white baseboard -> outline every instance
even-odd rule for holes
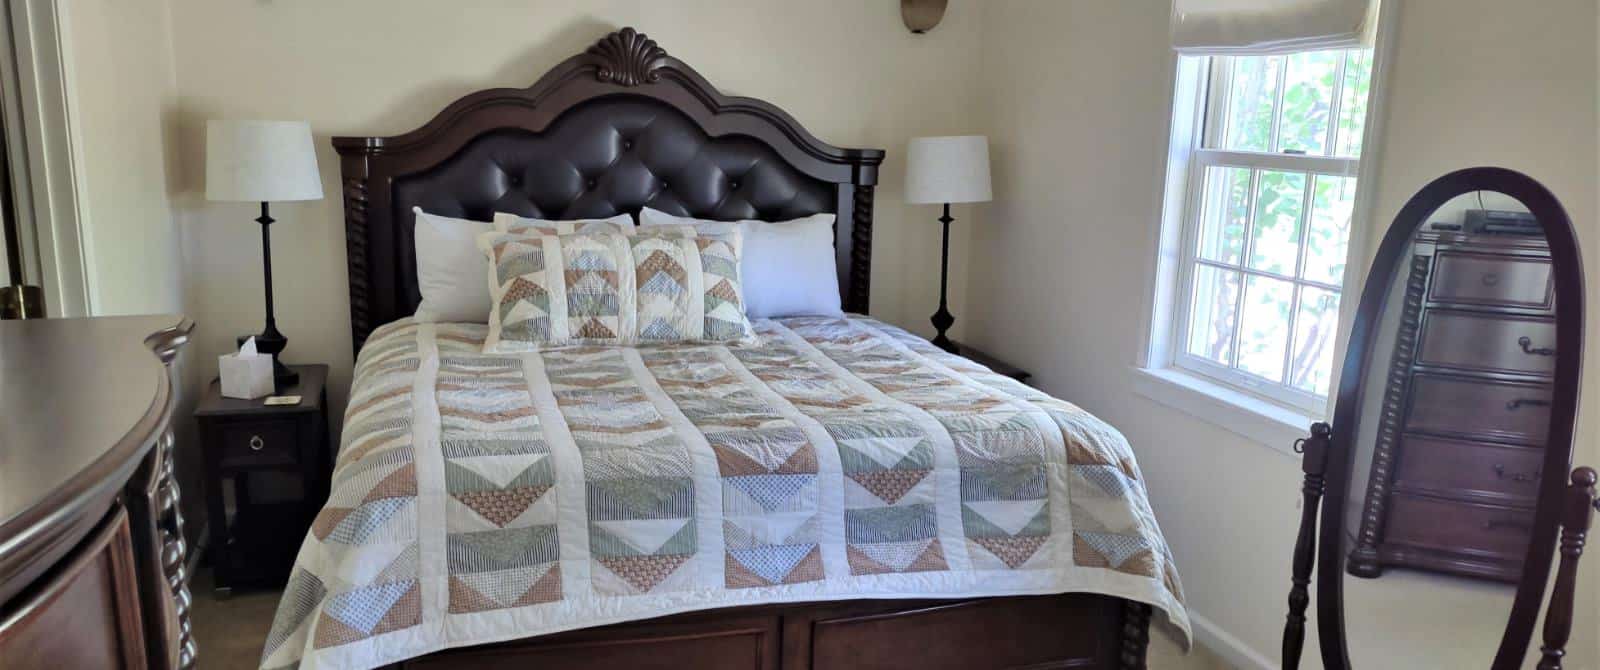
[[[1280,670],[1280,665],[1244,643],[1213,622],[1191,609],[1189,613],[1191,626],[1195,636],[1195,642],[1235,667],[1244,670]]]

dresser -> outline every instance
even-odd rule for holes
[[[1556,332],[1550,256],[1542,235],[1476,233],[1470,221],[1465,231],[1427,227],[1416,235],[1408,267],[1402,268],[1403,302],[1378,419],[1373,461],[1355,545],[1346,567],[1356,577],[1378,577],[1386,566],[1399,566],[1501,581],[1517,582],[1530,540],[1552,395]]]
[[[189,634],[187,557],[173,465],[172,417],[177,395],[171,363],[192,332],[193,323],[175,315],[0,322],[0,502],[0,668],[124,668],[164,670],[193,667],[197,651]]]

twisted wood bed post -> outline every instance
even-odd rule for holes
[[[1129,600],[1124,603],[1123,625],[1121,631],[1121,637],[1119,670],[1146,670],[1147,654],[1149,639],[1149,630],[1152,608],[1149,604]]]
[[[1312,435],[1296,443],[1296,450],[1302,453],[1302,467],[1304,474],[1302,515],[1293,556],[1292,585],[1288,600],[1289,607],[1282,645],[1283,667],[1290,670],[1299,667],[1305,636],[1306,611],[1310,602],[1308,588],[1316,554],[1316,537],[1317,515],[1325,486],[1324,475],[1331,432],[1330,424],[1319,422],[1311,426]]]
[[[1596,471],[1588,467],[1580,467],[1572,471],[1562,514],[1562,529],[1559,548],[1560,561],[1545,619],[1542,657],[1537,666],[1538,670],[1561,670],[1566,644],[1570,637],[1578,566],[1596,505]]]

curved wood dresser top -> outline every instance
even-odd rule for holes
[[[97,522],[165,430],[176,398],[167,365],[190,336],[194,322],[179,315],[0,321],[0,604],[10,599],[28,576],[74,546]]]

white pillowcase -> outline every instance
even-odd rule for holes
[[[646,207],[640,211],[640,226],[690,225],[704,233],[716,233],[738,228],[743,234],[743,253],[740,265],[747,316],[752,319],[807,315],[839,316],[843,314],[837,276],[833,226],[835,214],[819,214],[783,222],[749,220],[722,222],[676,216]]]
[[[422,299],[415,313],[416,320],[422,322],[462,322],[487,323],[490,312],[490,294],[485,278],[488,274],[488,260],[477,246],[477,236],[495,230],[495,224],[430,214],[414,206],[416,224],[414,230],[419,291]],[[626,213],[611,218],[570,221],[549,221],[497,214],[497,222],[503,216],[561,232],[632,232],[633,223]]]

